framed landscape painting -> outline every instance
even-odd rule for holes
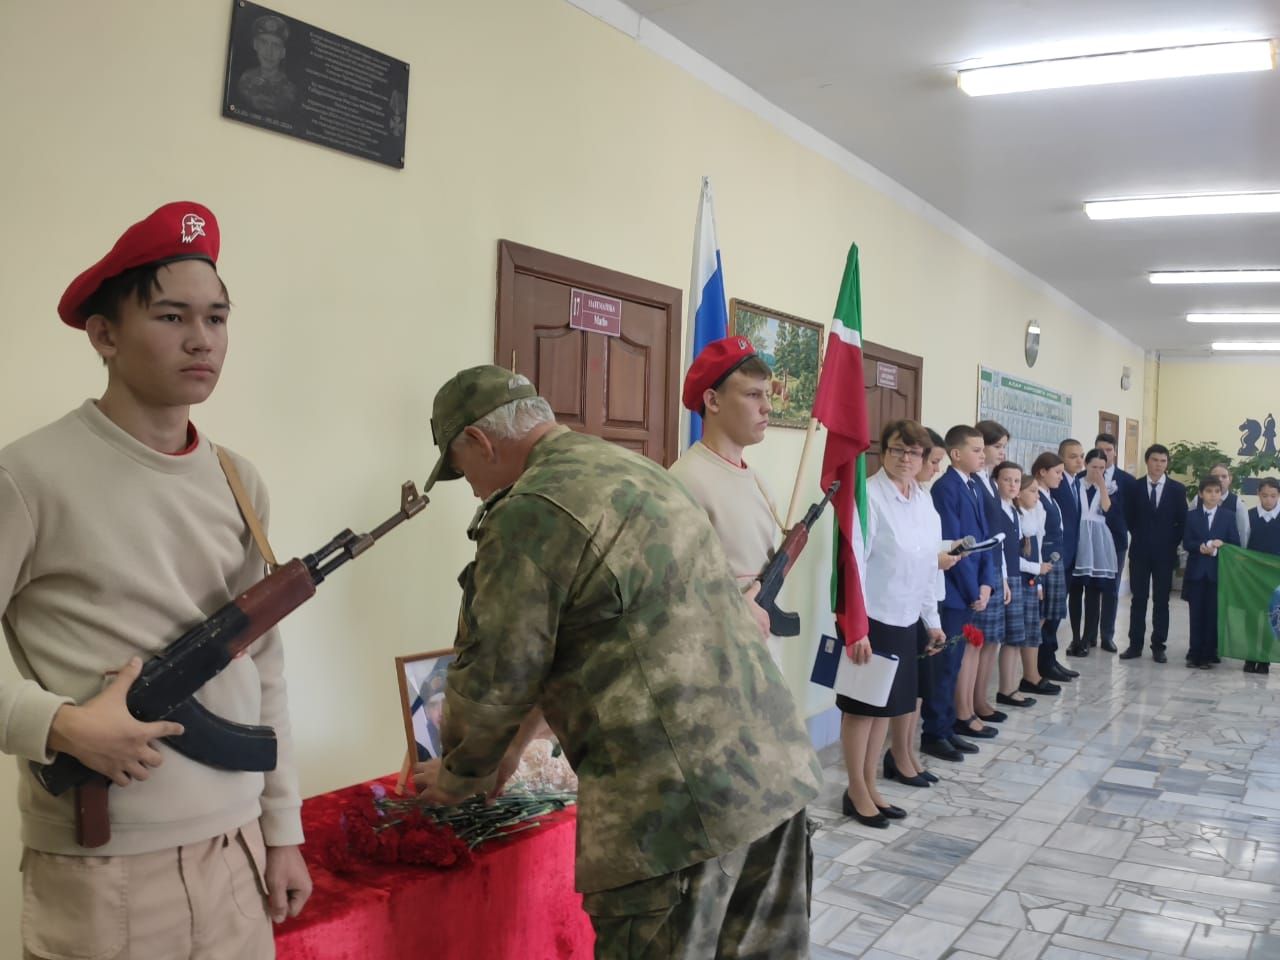
[[[731,299],[729,303],[729,334],[746,337],[773,372],[770,389],[772,408],[769,425],[807,429],[811,414],[821,363],[822,325],[802,318],[738,299]]]

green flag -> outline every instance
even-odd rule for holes
[[[1280,662],[1280,556],[1256,552],[1224,544],[1219,553],[1218,610],[1219,650],[1223,657],[1259,662]]]

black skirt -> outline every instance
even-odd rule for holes
[[[900,659],[887,702],[883,707],[872,706],[841,695],[836,695],[836,704],[842,712],[854,715],[876,717],[893,717],[915,712],[917,695],[917,624],[901,627],[888,625],[872,619],[869,623],[869,639],[874,652],[888,656],[895,655]]]

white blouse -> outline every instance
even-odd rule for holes
[[[873,619],[892,626],[907,627],[922,619],[929,628],[940,628],[940,620],[937,609],[937,553],[942,542],[941,521],[930,496],[912,479],[906,498],[882,469],[867,481],[868,520],[865,557],[867,613]]]

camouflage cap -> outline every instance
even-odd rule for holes
[[[431,422],[433,441],[440,451],[440,458],[425,483],[424,493],[438,481],[457,479],[460,475],[448,465],[448,447],[464,429],[494,410],[514,400],[537,397],[537,390],[526,377],[494,365],[482,365],[461,371],[443,385],[434,398]]]

